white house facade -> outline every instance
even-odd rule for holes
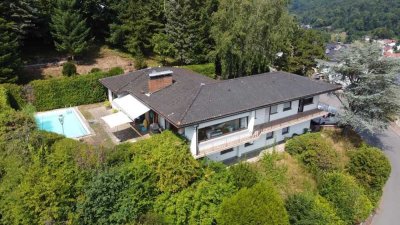
[[[100,80],[108,89],[108,97],[113,107],[117,108],[133,121],[139,117],[138,113],[144,113],[142,117],[164,130],[169,129],[183,136],[189,141],[191,155],[196,158],[202,158],[206,157],[212,160],[221,161],[242,156],[281,142],[293,136],[302,134],[309,129],[311,120],[328,114],[318,109],[319,95],[338,90],[339,86],[310,80],[300,76],[282,72],[267,73],[248,77],[224,81],[216,81],[195,73],[183,69],[173,68],[152,68],[131,73]],[[119,100],[127,97],[129,96],[129,101]]]

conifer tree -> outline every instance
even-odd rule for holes
[[[17,79],[17,72],[20,65],[20,60],[18,51],[19,49],[17,36],[12,30],[12,24],[1,18],[0,19],[0,83],[11,82],[15,82]]]
[[[330,76],[334,81],[343,83],[343,106],[344,112],[340,114],[340,123],[345,126],[360,131],[364,131],[372,133],[381,131],[387,127],[394,116],[397,116],[400,111],[399,90],[399,83],[398,78],[400,70],[399,62],[395,60],[382,57],[381,49],[377,44],[355,43],[340,53],[338,57],[340,64],[331,69]]]
[[[80,14],[78,9],[75,8],[76,0],[59,0],[57,4],[51,19],[52,20],[51,24],[52,34],[54,41],[55,46],[58,51],[67,53],[71,57],[78,55],[85,51],[88,47],[89,43],[89,38],[90,28],[87,27],[86,23],[86,19],[83,19]]]

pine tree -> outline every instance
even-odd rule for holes
[[[89,38],[90,28],[87,27],[86,23],[86,19],[82,18],[78,10],[75,8],[76,0],[59,0],[52,16],[52,20],[51,27],[55,46],[58,51],[66,53],[73,58],[74,56],[78,55],[83,52],[88,48],[89,42]]]
[[[165,11],[167,23],[166,24],[166,32],[169,39],[176,49],[176,58],[183,64],[206,62],[207,56],[211,49],[213,44],[210,35],[211,14],[216,10],[216,2],[212,0],[205,1],[203,0],[170,0],[166,2]]]
[[[23,39],[27,34],[27,33],[33,30],[35,26],[35,21],[37,20],[38,16],[37,1],[33,0],[2,0],[0,3],[0,17],[7,21],[12,22],[12,27],[14,31],[18,34],[18,38]]]
[[[12,30],[12,24],[1,18],[0,19],[0,83],[14,82],[18,79],[16,74],[20,66],[20,60],[18,50],[19,49],[17,36]]]
[[[153,47],[151,40],[153,35],[161,31],[164,27],[164,21],[163,4],[160,4],[160,0],[122,0],[115,3],[111,6],[117,14],[117,16],[114,23],[110,24],[110,36],[107,40],[110,44],[123,49],[137,56],[144,55],[149,55]]]
[[[338,58],[341,63],[337,66],[332,68],[330,75],[334,81],[340,81],[345,83],[343,94],[344,101],[342,102],[344,111],[340,116],[340,123],[345,126],[360,131],[366,131],[371,133],[378,132],[386,128],[389,124],[393,116],[397,116],[400,111],[399,88],[398,76],[400,69],[399,62],[394,60],[382,57],[381,53],[381,49],[377,44],[355,43],[341,53]]]

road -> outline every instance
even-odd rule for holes
[[[392,124],[388,129],[380,134],[371,135],[365,134],[361,135],[366,142],[383,150],[384,154],[389,158],[392,168],[391,174],[384,188],[380,204],[378,209],[372,220],[372,225],[396,225],[400,224],[400,127],[394,124]],[[340,101],[334,96],[325,95],[321,97],[321,101],[339,109],[341,105]]]
[[[382,149],[391,162],[392,170],[391,174],[384,188],[382,199],[376,215],[373,217],[372,224],[375,225],[393,225],[400,224],[400,128],[395,125],[391,125],[389,129],[381,134],[372,136],[370,135],[362,135],[365,140],[370,144],[378,147]]]

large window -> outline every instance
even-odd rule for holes
[[[198,137],[199,141],[204,141],[217,137],[231,133],[236,132],[236,131],[246,129],[248,124],[247,117],[237,119],[228,121],[214,125],[199,129],[198,132]]]
[[[270,115],[275,114],[278,112],[278,106],[276,105],[272,106],[271,105],[270,111]]]
[[[292,106],[291,102],[285,102],[283,107],[283,111],[286,111],[291,110],[291,106]]]

